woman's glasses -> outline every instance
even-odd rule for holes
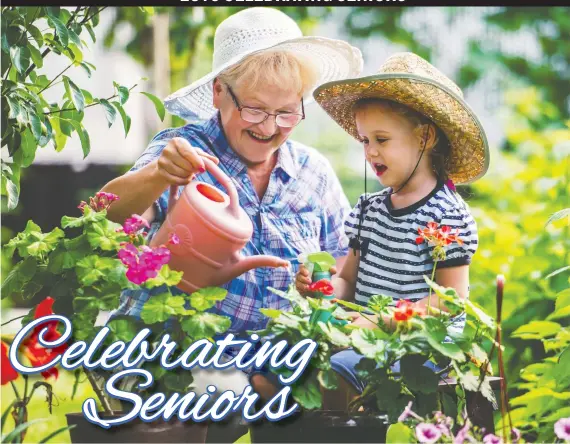
[[[269,116],[275,116],[276,125],[285,128],[290,128],[296,126],[299,122],[305,118],[303,98],[301,100],[301,104],[302,114],[294,113],[284,113],[272,114],[260,109],[241,106],[237,98],[233,92],[230,86],[226,84],[227,89],[235,104],[240,113],[242,119],[250,123],[255,123],[255,124],[264,122]]]

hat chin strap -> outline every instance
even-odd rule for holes
[[[357,250],[362,250],[361,232],[365,210],[367,203],[368,205],[367,188],[367,170],[366,155],[365,157],[364,180],[364,192],[365,197],[362,203],[361,209],[359,217],[358,230],[357,239],[352,239],[349,243],[349,247],[353,249],[355,256]],[[413,176],[417,169],[423,157],[427,144],[428,133],[429,129],[429,124],[425,134],[424,140],[424,144],[419,158],[414,169],[410,175],[405,182],[401,185],[399,189],[390,192],[385,194],[385,199],[390,197],[391,195],[399,192],[406,186]]]

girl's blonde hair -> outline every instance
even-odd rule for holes
[[[296,92],[303,97],[316,84],[319,74],[313,63],[307,57],[286,51],[280,50],[278,51],[265,51],[251,55],[240,63],[229,68],[221,73],[217,78],[223,83],[228,83],[240,89],[251,91],[255,90],[260,84],[274,86]]]
[[[369,105],[378,105],[386,107],[391,111],[405,118],[411,123],[414,128],[428,124],[434,127],[436,134],[436,139],[434,147],[429,151],[431,159],[432,168],[438,179],[443,180],[448,180],[448,172],[447,165],[451,150],[450,142],[444,132],[431,120],[422,114],[405,105],[391,100],[379,98],[365,98],[357,101],[353,107],[353,114]]]

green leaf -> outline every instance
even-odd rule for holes
[[[118,83],[114,82],[113,82],[115,87],[117,90],[117,94],[119,97],[119,101],[121,105],[125,104],[129,97],[129,90],[127,87],[119,85]]]
[[[64,83],[66,92],[69,98],[71,99],[74,106],[79,112],[83,112],[85,105],[85,99],[83,95],[82,90],[73,82],[68,77],[64,75],[63,78]]]
[[[80,66],[83,60],[83,53],[79,47],[77,45],[73,44],[69,44],[66,50],[66,53],[69,57],[74,63],[74,66]]]
[[[0,431],[1,430],[3,430],[6,420],[11,412],[11,410],[16,400],[14,400],[10,402],[10,403],[7,407],[2,414],[1,419]]]
[[[105,116],[108,122],[108,126],[111,127],[115,120],[117,115],[117,112],[115,108],[105,99],[99,99],[99,103],[102,105],[105,112]]]
[[[27,70],[30,65],[30,59],[31,55],[30,50],[26,47],[16,46],[10,47],[10,57],[17,71],[22,75]]]
[[[31,24],[30,23],[27,27],[28,32],[29,32],[35,41],[36,41],[38,48],[42,47],[44,43],[44,39],[43,38],[42,33],[35,25]]]
[[[61,225],[63,229],[72,228],[76,228],[84,226],[89,224],[98,223],[106,219],[106,211],[97,212],[89,207],[85,207],[83,216],[79,217],[75,217],[63,216],[61,220]]]
[[[82,61],[79,65],[86,73],[89,79],[90,78],[91,78],[92,73],[90,68],[89,67],[86,63]]]
[[[551,215],[546,224],[547,225],[548,225],[559,220],[566,218],[568,219],[568,225],[570,225],[570,208],[566,208],[566,209],[561,210]]]
[[[124,234],[116,231],[119,225],[103,218],[100,222],[91,224],[87,226],[85,232],[88,242],[94,249],[99,248],[105,251],[114,251],[118,250],[121,241],[125,240]]]
[[[32,133],[35,138],[35,139],[39,141],[41,137],[41,122],[38,116],[34,113],[30,114],[30,126]]]
[[[525,405],[529,405],[529,403],[535,403],[538,399],[543,398],[553,398],[565,401],[570,400],[570,391],[562,392],[556,392],[550,388],[544,387],[539,387],[528,392],[520,396],[511,399],[511,405],[514,406]]]
[[[59,41],[63,47],[67,47],[69,42],[69,34],[67,29],[65,25],[56,17],[52,16],[48,16],[48,23],[51,27],[55,29],[57,37],[59,38]]]
[[[152,288],[157,287],[162,285],[173,286],[178,284],[182,278],[184,272],[178,272],[171,269],[168,265],[164,265],[160,270],[158,274],[155,278],[148,279],[145,283],[145,288]]]
[[[486,313],[479,307],[475,304],[469,300],[465,300],[465,309],[467,314],[474,317],[488,327],[493,330],[496,328],[494,319]]]
[[[141,92],[141,94],[145,95],[147,97],[152,101],[159,116],[162,122],[164,120],[165,114],[165,109],[163,104],[162,101],[155,96],[149,93],[145,92]]]
[[[512,334],[512,337],[516,337],[524,339],[543,339],[550,336],[554,336],[562,329],[561,325],[555,322],[547,321],[532,321],[527,324],[523,325],[515,330]]]
[[[353,345],[356,349],[366,357],[374,360],[378,362],[384,362],[386,355],[386,341],[377,338],[372,330],[368,329],[357,329],[352,332],[350,337]]]
[[[71,124],[79,136],[83,152],[84,158],[89,154],[90,150],[90,139],[88,134],[81,123],[77,121],[73,120],[67,121]]]
[[[34,46],[30,44],[26,47],[29,49],[31,58],[33,63],[35,64],[37,68],[42,68],[43,64],[43,59],[41,55],[41,52]]]
[[[184,306],[185,302],[183,296],[171,296],[170,293],[162,293],[158,295],[154,295],[145,303],[141,312],[141,319],[148,324],[152,324],[166,321],[172,316],[178,314],[179,311],[184,310]]]
[[[208,287],[199,290],[193,293],[189,297],[190,303],[192,307],[199,311],[205,311],[211,308],[219,301],[224,300],[227,294],[227,290],[222,288],[216,287]]]
[[[279,317],[283,312],[280,310],[275,309],[261,308],[259,311],[266,316],[272,319],[275,319]]]
[[[42,444],[46,443],[53,438],[60,434],[64,432],[72,429],[76,427],[76,425],[69,425],[71,426],[66,426],[62,427],[51,433],[39,441],[38,444]]]
[[[99,269],[99,257],[95,255],[91,255],[82,259],[77,262],[76,267],[76,271],[78,279],[81,284],[85,286],[90,286],[99,281],[105,277],[103,270]]]
[[[321,408],[322,404],[322,395],[317,383],[310,381],[304,385],[300,385],[295,384],[293,385],[291,393],[294,398],[303,408],[308,409],[314,409]]]
[[[210,338],[218,334],[224,333],[231,326],[231,321],[229,318],[211,313],[204,312],[200,312],[191,317],[181,321],[181,327],[189,336],[195,340],[206,338]]]
[[[35,157],[37,146],[36,140],[28,128],[22,133],[22,136],[20,148],[17,153],[18,157],[14,156],[14,160],[19,158],[20,162],[19,163],[22,168],[26,168],[30,166],[33,162]]]
[[[140,322],[138,322],[131,316],[117,316],[107,323],[106,326],[109,327],[117,339],[125,342],[131,342],[140,331],[142,326]]]
[[[341,331],[341,330],[329,323],[325,324],[325,323],[319,321],[318,324],[319,327],[331,342],[333,344],[337,346],[345,348],[350,346],[351,342],[351,338]]]
[[[97,42],[96,41],[96,36],[94,32],[93,28],[90,23],[86,23],[84,26],[87,30],[90,35],[91,38],[93,43]]]
[[[11,119],[17,119],[21,112],[21,109],[19,104],[18,101],[12,98],[7,96],[6,99],[8,103],[9,107],[9,113],[8,118]]]
[[[27,246],[27,250],[30,255],[36,257],[40,257],[47,253],[55,249],[58,244],[60,239],[64,238],[64,232],[60,229],[56,227],[55,229],[50,232],[45,234],[41,233],[33,233],[31,237],[33,241]]]
[[[331,368],[331,369],[319,371],[317,378],[322,387],[326,388],[324,389],[334,390],[338,388],[338,377],[336,372]]]
[[[46,421],[46,419],[38,419],[26,422],[21,424],[9,433],[2,437],[2,442],[9,443],[13,441],[18,438],[19,439],[20,434],[34,424],[40,422]]]
[[[417,355],[406,355],[401,360],[401,372],[403,376],[403,379],[407,387],[414,392],[419,392],[427,394],[434,393],[437,391],[439,378],[432,370],[423,365],[426,360],[425,356]]]
[[[122,120],[125,133],[125,137],[126,137],[130,129],[131,125],[131,117],[127,115],[124,109],[119,102],[113,100],[112,105],[116,108],[120,115]]]
[[[386,443],[408,443],[415,442],[416,438],[411,428],[403,423],[399,422],[397,423],[389,425],[386,436]]]

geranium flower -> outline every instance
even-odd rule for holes
[[[170,233],[168,243],[173,245],[177,245],[180,244],[180,239],[176,233]]]
[[[133,214],[130,218],[126,219],[123,225],[123,231],[128,235],[135,235],[144,228],[150,228],[150,226],[146,220],[137,214]]]
[[[447,226],[443,226],[438,234],[438,239],[442,244],[449,245],[453,242],[455,242],[462,246],[463,242],[458,236],[459,229],[458,228],[455,230],[455,234],[451,234],[451,227]]]
[[[503,442],[501,438],[493,434],[487,434],[483,439],[483,443],[486,444],[502,444]]]
[[[163,246],[156,247],[152,248],[145,245],[139,249],[130,243],[125,243],[122,249],[118,251],[118,256],[122,263],[127,266],[126,277],[135,284],[140,285],[150,279],[156,277],[162,266],[168,263],[170,259],[170,250]]]
[[[399,322],[403,321],[407,321],[412,318],[416,314],[421,313],[415,308],[415,304],[411,302],[406,300],[400,299],[397,303],[393,316],[395,320]]]
[[[569,441],[570,441],[570,417],[566,418],[562,418],[555,423],[554,428],[555,433],[558,438],[562,440]]]
[[[322,279],[318,281],[310,284],[308,289],[312,292],[320,292],[327,296],[331,296],[334,292],[334,288],[329,280],[325,279]]]
[[[83,201],[79,204],[78,208],[83,211],[87,205],[95,211],[100,211],[108,209],[111,204],[115,201],[119,200],[119,196],[112,193],[102,192],[97,192],[94,198],[90,197],[88,205],[87,202]]]
[[[416,437],[420,443],[434,443],[440,438],[442,434],[440,430],[434,425],[429,423],[421,423],[416,426]]]
[[[52,349],[47,349],[40,345],[39,340],[39,335],[42,330],[47,329],[46,333],[43,335],[44,341],[53,342],[60,338],[61,334],[57,330],[57,321],[53,321],[36,327],[28,337],[22,343],[22,350],[24,354],[28,359],[33,367],[40,367],[52,361],[56,356],[64,353],[67,348],[67,343]],[[48,296],[37,306],[34,315],[34,319],[36,319],[53,314],[53,308],[54,299]],[[53,367],[48,370],[41,373],[43,377],[47,379],[52,376],[58,378],[58,369]]]
[[[522,435],[521,434],[520,430],[517,430],[519,429],[513,427],[511,430],[511,438],[514,443],[516,443],[521,440]]]
[[[1,364],[0,370],[1,376],[1,385],[4,385],[8,383],[17,379],[19,374],[12,366],[8,357],[8,347],[2,340],[1,345],[1,360],[0,364]]]

